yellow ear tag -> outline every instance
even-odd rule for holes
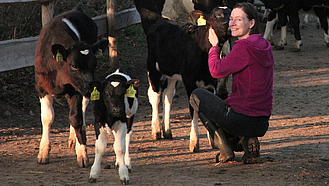
[[[133,84],[129,85],[131,86],[126,90],[126,97],[133,98],[134,98],[137,92],[134,88]]]
[[[57,62],[59,62],[63,61],[63,55],[58,51],[60,50],[57,50],[56,57],[57,58],[55,58]]]
[[[95,55],[97,58],[101,57],[103,55],[103,51],[100,49],[98,49]]]
[[[197,22],[198,26],[202,26],[206,25],[206,21],[203,17],[202,15],[198,18]]]
[[[100,92],[96,89],[98,88],[94,87],[93,92],[91,94],[91,98],[89,98],[93,101],[101,99],[100,98]]]

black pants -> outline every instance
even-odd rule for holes
[[[198,88],[191,93],[190,99],[190,103],[197,113],[202,112],[208,119],[214,123],[219,127],[222,128],[231,135],[243,137],[259,137],[264,136],[268,128],[269,124],[268,120],[269,120],[270,116],[258,116],[260,117],[247,116],[233,111],[230,106],[226,105],[225,101],[220,98],[214,94],[204,89]]]

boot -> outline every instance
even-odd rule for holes
[[[231,148],[227,141],[226,136],[226,132],[208,119],[203,113],[199,112],[199,117],[201,120],[203,124],[209,132],[211,138],[212,138],[214,146],[219,148],[220,152],[220,153],[216,155],[216,162],[219,162],[224,163],[228,161],[233,160],[235,156],[234,153]]]
[[[244,152],[245,152],[242,158],[244,164],[252,164],[259,163],[260,161],[260,144],[257,137],[243,137],[241,141]]]

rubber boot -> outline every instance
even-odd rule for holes
[[[226,136],[226,132],[208,119],[206,117],[203,113],[199,112],[199,117],[201,120],[203,124],[209,132],[210,136],[213,138],[214,146],[218,147],[220,151],[220,153],[216,155],[216,162],[219,162],[224,163],[228,161],[233,160],[235,156],[234,153],[231,148],[227,141]]]
[[[242,159],[244,164],[252,164],[259,163],[260,161],[260,144],[257,137],[243,137],[243,138],[241,141],[244,152],[245,152]]]

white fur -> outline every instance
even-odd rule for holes
[[[126,144],[127,124],[120,121],[116,121],[113,126],[111,130],[106,123],[105,127],[100,128],[100,133],[95,143],[95,158],[94,163],[91,168],[89,178],[92,179],[97,179],[100,173],[101,165],[101,158],[102,156],[105,152],[107,144],[106,139],[107,139],[107,135],[112,131],[114,135],[114,145],[113,143],[115,153],[116,155],[116,161],[115,165],[118,167],[118,171],[120,179],[121,180],[125,182],[129,182],[129,179],[128,170],[125,162],[128,161],[130,162],[130,157],[128,151],[128,155],[126,154],[129,149],[125,147],[130,145]],[[125,156],[128,157],[129,160],[125,160]],[[131,167],[131,162],[130,164],[130,169]]]
[[[198,123],[198,117],[199,119],[197,112],[194,111],[194,113],[193,118],[191,123],[190,140],[190,144],[189,148],[191,152],[198,152],[199,150],[199,140]]]
[[[111,84],[113,87],[117,87],[120,83],[121,82],[111,82]]]
[[[133,127],[132,127],[130,132],[126,134],[126,148],[125,159],[125,163],[129,171],[131,171],[132,168],[131,159],[130,155],[129,150],[131,139],[132,139]]]
[[[131,77],[123,73],[119,72],[119,70],[118,68],[115,72],[107,76],[105,79],[108,79],[110,76],[115,75],[120,75],[126,78],[127,81],[131,80]]]
[[[84,55],[88,55],[89,54],[89,50],[87,49],[86,49],[82,51],[79,52]]]
[[[283,46],[287,44],[287,26],[282,26],[280,31],[281,35],[280,36],[280,40],[278,44],[278,46],[280,46],[285,47]]]
[[[100,127],[100,133],[97,140],[96,139],[95,146],[95,157],[94,162],[91,168],[90,173],[90,178],[97,179],[100,173],[101,167],[101,158],[102,156],[105,152],[107,144],[107,135],[108,133],[106,127],[102,127],[101,129]]]
[[[66,23],[67,26],[75,33],[79,40],[81,40],[80,34],[79,33],[77,29],[73,24],[71,21],[66,18],[64,18],[61,20],[65,23]]]
[[[125,164],[125,160],[126,146],[126,141],[127,127],[126,123],[123,123],[118,121],[113,125],[113,129],[112,131],[114,135],[115,139],[113,146],[114,146],[114,150],[116,155],[116,161],[115,165],[119,168],[118,169],[120,180],[127,181],[129,181],[128,170]]]
[[[170,114],[172,102],[173,98],[175,94],[175,88],[177,80],[176,79],[172,79],[168,78],[168,85],[166,89],[164,89],[163,94],[163,112],[164,128],[164,132],[171,130],[170,121]]]
[[[137,111],[138,107],[138,100],[135,96],[132,107],[130,109],[129,106],[128,99],[125,95],[124,100],[125,106],[126,116],[127,118],[131,118]]]
[[[48,163],[49,159],[49,153],[51,148],[50,141],[50,127],[53,122],[54,118],[53,99],[54,98],[50,95],[46,95],[45,97],[41,98],[40,99],[41,107],[41,111],[42,129],[43,127],[42,133],[42,137],[40,143],[38,158],[38,162],[41,163]]]
[[[328,35],[324,32],[325,43],[328,44],[329,44],[329,35]]]
[[[152,126],[151,124],[152,132],[152,136],[154,140],[157,137],[155,136],[157,133],[161,133],[160,119],[159,116],[159,107],[161,91],[157,92],[159,93],[153,91],[151,84],[149,82],[148,95],[149,101],[152,107]]]
[[[267,21],[266,26],[264,33],[264,36],[263,37],[267,40],[271,42],[272,41],[273,43],[273,28],[275,24],[278,20],[278,15],[276,15],[276,18],[271,21]]]

